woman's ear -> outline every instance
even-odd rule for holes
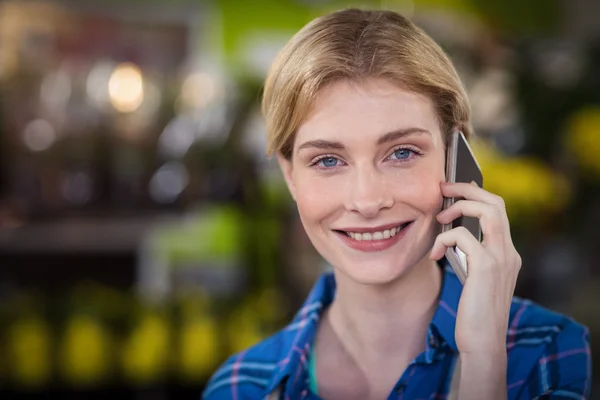
[[[292,175],[293,169],[292,165],[292,161],[285,158],[281,153],[277,153],[277,159],[287,185],[291,195],[295,202],[296,199],[296,189],[293,180]]]

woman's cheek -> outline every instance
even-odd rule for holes
[[[393,185],[396,200],[405,201],[414,205],[423,211],[429,211],[434,212],[440,209],[443,203],[443,197],[441,192],[440,183],[444,178],[437,175],[439,174],[429,173],[423,174],[415,173],[408,177],[405,176],[401,184]]]
[[[331,179],[324,179],[318,177],[316,178],[303,179],[296,186],[297,196],[296,200],[299,208],[311,214],[319,214],[325,212],[339,201],[337,197],[341,194],[342,190],[340,186],[341,180]]]

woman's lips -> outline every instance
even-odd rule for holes
[[[391,247],[400,241],[405,235],[412,225],[412,221],[403,226],[401,230],[392,237],[373,240],[357,240],[348,235],[347,233],[339,231],[334,231],[342,240],[345,243],[350,247],[356,250],[370,252],[382,251]]]

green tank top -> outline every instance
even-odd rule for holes
[[[316,367],[316,354],[315,347],[314,344],[311,348],[308,364],[309,383],[309,387],[312,393],[318,396],[317,382]],[[456,400],[458,392],[458,386],[460,379],[460,370],[461,364],[459,356],[456,356],[456,360],[452,374],[450,386],[450,391],[447,400]]]
[[[308,366],[309,382],[309,387],[312,392],[316,395],[318,395],[317,383],[316,366],[316,355],[315,346],[313,345],[310,353]]]

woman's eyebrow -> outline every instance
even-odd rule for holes
[[[308,148],[329,149],[333,149],[338,150],[345,149],[342,143],[334,141],[322,140],[311,140],[313,141],[308,141],[304,143],[298,147],[297,152],[304,148]]]
[[[392,131],[385,134],[380,137],[377,141],[377,145],[380,145],[389,142],[397,140],[403,137],[415,134],[421,135],[422,134],[427,134],[431,136],[431,133],[427,130],[422,128],[414,127],[408,127],[410,128],[405,128]]]
[[[403,137],[415,134],[425,134],[432,135],[429,131],[425,129],[416,127],[410,127],[391,131],[381,136],[377,141],[377,146],[388,142],[397,140]],[[306,148],[315,148],[323,150],[344,150],[344,145],[340,142],[319,139],[305,142],[298,147],[297,152]]]

